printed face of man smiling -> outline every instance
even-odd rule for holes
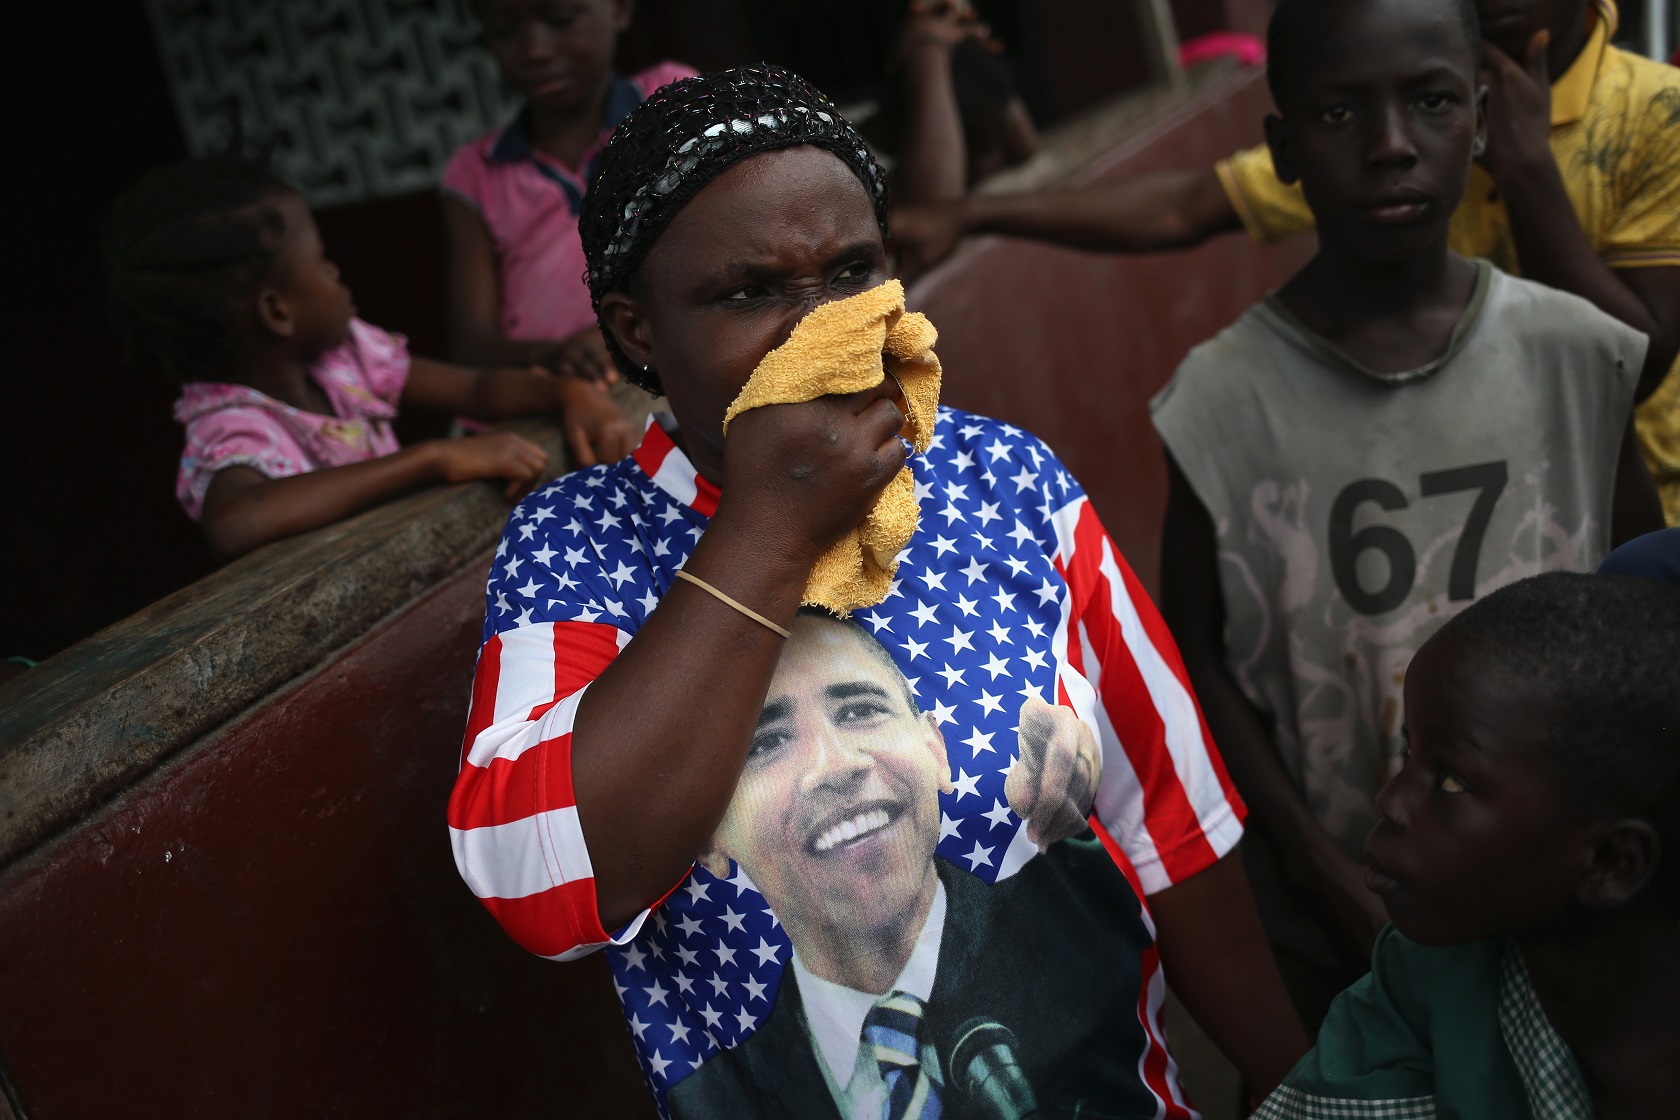
[[[893,955],[907,934],[911,944],[932,902],[937,881],[933,858],[939,831],[939,791],[952,789],[943,740],[932,717],[916,712],[906,681],[886,653],[855,625],[830,618],[801,615],[781,656],[735,796],[715,836],[713,856],[733,857],[767,898],[806,964],[822,976],[823,958],[857,951],[872,940],[880,952]]]

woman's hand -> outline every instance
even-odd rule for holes
[[[482,479],[502,478],[509,480],[503,496],[511,502],[529,492],[540,479],[548,461],[547,452],[529,440],[509,432],[491,432],[457,439],[436,441],[442,481],[453,483]]]
[[[742,413],[731,423],[725,448],[725,469],[728,482],[716,521],[737,525],[786,558],[809,567],[829,547],[860,523],[884,488],[905,464],[908,449],[899,436],[904,414],[892,399],[898,389],[888,378],[878,387],[852,394],[825,396],[805,403],[765,406]]]

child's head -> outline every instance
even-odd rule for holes
[[[475,0],[474,9],[484,30],[485,41],[509,86],[532,104],[561,111],[583,105],[606,84],[610,76],[618,36],[628,27],[634,0]]]
[[[343,342],[355,309],[334,265],[323,254],[319,234],[306,202],[275,175],[265,157],[228,152],[153,171],[116,203],[104,229],[106,266],[112,326],[135,364],[158,367],[175,382],[239,379],[239,366],[263,346],[284,346],[306,359]]]
[[[1269,30],[1268,77],[1280,115],[1266,119],[1267,137],[1280,179],[1300,183],[1325,249],[1347,259],[1375,265],[1405,263],[1432,249],[1444,250],[1448,223],[1462,196],[1473,160],[1485,140],[1479,79],[1480,31],[1472,0],[1280,0]]]
[[[1366,843],[1373,883],[1401,932],[1422,943],[1447,944],[1509,936],[1542,937],[1568,930],[1607,911],[1635,907],[1671,920],[1680,914],[1680,587],[1624,577],[1553,573],[1511,585],[1484,598],[1447,623],[1413,658],[1405,680],[1406,762],[1378,796],[1379,820]]]
[[[886,200],[884,181],[864,141],[825,97],[795,75],[772,67],[747,67],[677,82],[655,93],[619,126],[603,155],[598,178],[585,199],[580,224],[591,293],[613,356],[628,379],[654,392],[665,391],[689,438],[721,441],[722,414],[758,363],[812,307],[884,283]]]

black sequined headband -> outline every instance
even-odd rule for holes
[[[847,164],[869,190],[883,235],[887,227],[887,191],[884,177],[862,137],[824,95],[791,71],[762,63],[685,79],[658,90],[621,122],[601,156],[598,174],[584,199],[579,227],[587,264],[585,276],[597,315],[603,294],[624,288],[663,229],[692,196],[724,170],[756,154],[806,144],[827,150]],[[662,392],[656,375],[629,362],[603,324],[608,348],[626,378],[651,392]]]

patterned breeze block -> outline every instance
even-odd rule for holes
[[[147,0],[153,30],[189,149],[200,156],[227,143],[235,113],[252,141],[275,140],[275,167],[317,207],[432,188],[454,148],[513,116],[518,101],[501,82],[465,0]]]

